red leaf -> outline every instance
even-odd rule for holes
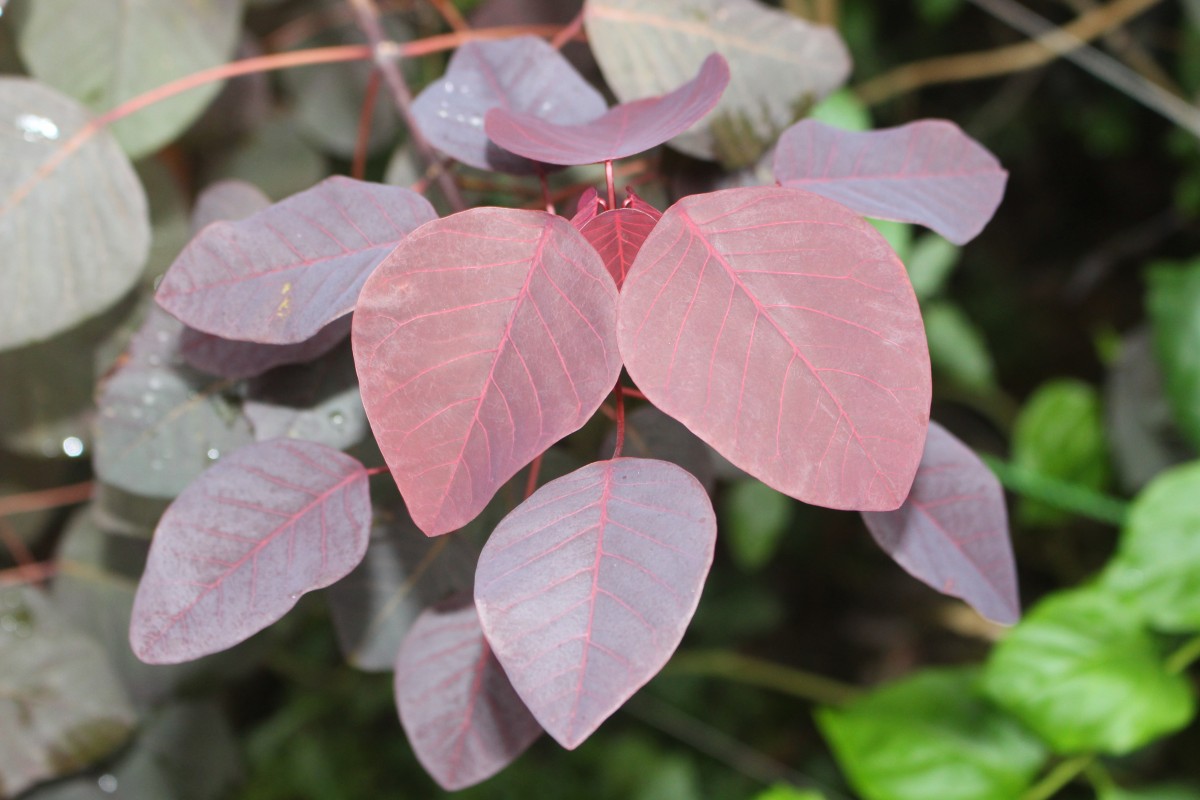
[[[597,409],[617,379],[621,362],[615,339],[616,288],[595,251],[567,220],[544,212],[478,208],[430,223],[404,241],[365,284],[353,322],[352,338],[365,409],[380,446],[415,522],[427,535],[438,535],[465,525],[481,511],[500,486],[554,442],[581,427]]]
[[[190,327],[225,338],[273,344],[292,344],[310,339],[329,323],[351,311],[361,286],[375,266],[411,231],[437,214],[422,196],[401,187],[372,184],[335,176],[245,219],[208,225],[184,250],[163,278],[156,296],[160,305]]]
[[[917,223],[930,228],[960,246],[975,237],[993,216],[1003,196],[1007,175],[994,156],[949,121],[925,120],[894,128],[863,132],[844,131],[814,120],[802,120],[780,136],[774,158],[775,177],[785,186],[809,190],[839,202],[865,216]]]
[[[668,94],[617,105],[601,116],[583,124],[554,124],[536,116],[497,109],[488,112],[485,119],[486,134],[500,147],[527,158],[558,165],[580,165],[627,157],[655,147],[685,131],[705,116],[716,104],[729,81],[729,67],[723,56],[715,53],[707,57],[696,77]]]
[[[585,81],[560,52],[538,37],[522,36],[507,40],[467,42],[456,50],[443,77],[429,85],[413,102],[412,111],[422,131],[434,146],[458,160],[480,169],[513,173],[529,173],[537,171],[540,165],[502,150],[491,142],[484,131],[484,116],[492,109],[500,108],[527,115],[542,122],[571,126],[604,115],[606,103],[602,95]]]
[[[564,747],[574,749],[664,665],[678,644],[696,608],[714,553],[716,522],[709,498],[695,478],[678,466],[657,460],[623,458],[590,464],[542,487],[503,520],[482,550],[476,574],[475,600],[485,634],[516,690],[542,726]]]
[[[192,367],[207,373],[237,380],[258,376],[277,366],[311,361],[331,350],[350,333],[350,318],[344,317],[329,323],[311,338],[294,344],[279,345],[231,340],[188,328],[182,332],[180,342],[180,356]]]
[[[662,217],[663,212],[652,205],[636,194],[631,187],[625,187],[626,197],[623,207],[643,212],[649,215],[657,222]]]
[[[601,256],[619,289],[640,248],[656,224],[655,218],[641,211],[630,208],[619,208],[602,212],[582,226],[581,232]]]
[[[996,477],[968,447],[939,425],[931,422],[921,463],[911,491],[904,504],[896,511],[863,513],[864,521],[878,545],[909,573],[939,591],[963,599],[985,617],[1001,624],[1016,624],[1020,614],[1016,576],[1003,491]]]
[[[835,508],[884,511],[900,506],[908,492],[923,449],[931,392],[930,366],[921,316],[904,268],[879,232],[843,206],[810,193],[776,187],[733,189],[686,198],[668,210],[644,244],[621,292],[619,339],[628,372],[652,403],[689,427],[733,463],[778,490],[803,501]]]
[[[419,762],[444,789],[451,791],[471,786],[497,773],[514,760],[542,733],[541,728],[517,695],[484,638],[477,613],[468,594],[424,611],[402,643],[395,667],[395,694],[402,724]]]
[[[275,440],[242,447],[203,473],[172,503],[158,524],[134,605],[130,639],[135,654],[146,663],[179,663],[231,647],[277,620],[293,606],[301,594],[330,585],[353,569],[366,551],[371,515],[366,470],[357,460],[325,446],[297,440]]]
[[[595,218],[597,214],[604,210],[603,203],[599,198],[597,190],[589,186],[583,192],[578,201],[575,215],[571,219],[571,223],[579,230],[590,221]]]

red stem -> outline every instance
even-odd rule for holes
[[[85,482],[38,491],[12,495],[0,499],[0,517],[60,507],[86,501],[93,495],[93,481]]]
[[[616,433],[614,450],[612,458],[615,459],[620,457],[623,448],[625,436],[625,406],[624,399],[625,393],[619,381],[614,388],[614,392],[616,400]]]
[[[574,38],[581,32],[584,20],[584,11],[582,8],[574,19],[551,39],[550,44],[556,49],[560,49],[569,41]]]
[[[8,569],[0,570],[0,586],[22,585],[33,583],[39,583],[54,576],[57,570],[57,564],[51,561],[28,564]]]
[[[368,147],[374,110],[381,81],[381,72],[377,69],[372,71],[366,88],[364,100],[359,119],[355,148],[351,168],[351,177],[362,181],[365,174]]]
[[[370,476],[381,474],[390,472],[388,466],[379,466],[381,467],[369,468],[366,471],[367,475]]]
[[[623,390],[624,395],[633,399],[648,401],[648,399],[639,389],[628,387],[624,387]]]
[[[525,491],[524,498],[527,499],[533,494],[537,487],[543,457],[540,453],[531,463]]]
[[[605,170],[607,191],[608,209],[611,210],[616,208],[614,175],[613,168],[613,161],[610,159],[605,161]]]
[[[456,31],[468,31],[470,27],[456,7],[448,0],[429,0],[430,3],[452,29]]]
[[[547,176],[544,170],[539,170],[538,175],[540,183],[545,209],[549,214],[556,214],[556,212],[553,198],[551,194]]]

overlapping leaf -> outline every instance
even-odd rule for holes
[[[862,132],[844,131],[815,120],[803,120],[782,133],[774,157],[774,175],[783,185],[812,191],[839,202],[866,216],[917,223],[928,227],[960,246],[975,237],[993,216],[1003,196],[1007,175],[995,157],[951,122],[940,120],[921,120],[900,127]]]
[[[908,493],[923,450],[931,392],[930,368],[919,310],[904,268],[882,237],[871,226],[839,204],[813,194],[782,188],[731,189],[687,198],[667,211],[643,246],[621,292],[619,338],[626,365],[637,385],[657,407],[677,418],[736,465],[780,491],[807,502],[838,508],[889,510],[899,507]]]
[[[365,284],[354,318],[352,340],[365,405],[373,431],[415,522],[429,536],[460,528],[478,514],[503,483],[558,439],[578,429],[590,418],[614,384],[621,366],[615,338],[616,288],[593,247],[564,219],[542,212],[479,208],[428,224],[403,242]]]
[[[540,723],[563,747],[575,748],[664,665],[680,641],[697,605],[713,556],[716,532],[715,514],[704,488],[681,467],[658,460],[622,458],[590,464],[542,487],[499,524],[482,551],[476,573],[475,598],[485,635],[518,693]]]
[[[694,78],[668,93],[617,105],[599,117],[582,124],[562,124],[549,122],[534,114],[515,112],[500,108],[487,112],[484,123],[487,136],[500,147],[528,158],[553,164],[572,165],[595,163],[630,156],[664,143],[704,118],[719,100],[729,81],[729,66],[722,56],[714,54],[706,58]]]
[[[366,470],[357,460],[320,444],[292,440],[277,440],[247,446],[220,462],[196,481],[169,507],[158,526],[134,604],[129,640],[136,655],[148,663],[177,663],[228,648],[277,620],[293,606],[301,594],[329,585],[352,570],[361,560],[367,545],[371,514]]]
[[[236,380],[258,376],[277,366],[308,362],[330,351],[350,334],[350,319],[343,316],[324,326],[311,338],[292,344],[268,344],[233,340],[189,328],[182,331],[179,350],[182,358],[190,366],[203,372]]]
[[[135,96],[170,81],[228,61],[233,55],[239,33],[243,0],[41,0],[29,4],[18,30],[18,43],[25,62],[35,77],[68,93],[96,111],[106,111]],[[208,83],[139,111],[136,115],[113,124],[114,135],[133,159],[147,155],[178,136],[218,93],[221,83]]]
[[[370,272],[410,231],[437,216],[425,198],[408,190],[335,176],[241,221],[210,224],[192,241],[168,271],[156,295],[161,306],[193,328],[227,338],[273,344],[292,344],[309,339],[329,323],[352,311],[359,291]]]
[[[541,728],[520,699],[485,640],[475,608],[468,594],[426,610],[418,619],[402,644],[395,666],[395,692],[400,718],[418,760],[443,788],[451,791],[471,786],[500,771],[523,752],[541,733]]]
[[[0,272],[0,350],[18,346],[60,333],[111,305],[136,282],[150,247],[150,227],[145,194],[130,164],[110,134],[103,130],[80,134],[89,123],[87,112],[70,98],[25,78],[4,77],[0,82],[0,178],[0,242],[5,242]]]
[[[234,221],[247,218],[271,205],[270,198],[257,187],[245,181],[233,179],[224,179],[209,185],[197,196],[191,215],[191,232],[193,237],[209,224],[221,221]]]
[[[587,0],[585,23],[589,42],[614,93],[624,101],[668,91],[694,73],[703,59],[715,50],[724,56],[730,64],[731,85],[711,115],[698,127],[674,139],[671,145],[697,158],[718,159],[730,168],[752,165],[788,126],[808,108],[844,82],[851,68],[848,51],[835,30],[806,22],[797,16],[753,0],[659,0],[653,4],[635,0]]]
[[[632,208],[618,208],[604,211],[587,222],[580,230],[601,256],[608,270],[620,288],[639,250],[656,223],[656,219],[648,213]]]
[[[504,151],[492,143],[484,131],[484,117],[491,109],[500,108],[532,116],[557,125],[577,125],[599,117],[608,109],[603,96],[586,82],[557,50],[538,37],[522,36],[506,40],[467,42],[455,51],[443,77],[429,85],[414,101],[412,111],[424,134],[434,146],[458,160],[475,168],[514,173],[529,173],[539,169],[536,163]]]
[[[1019,617],[1019,600],[1003,490],[995,476],[968,447],[935,422],[930,424],[922,458],[911,490],[903,505],[894,511],[863,513],[864,521],[878,545],[911,574],[939,591],[962,598],[988,619],[1004,624],[1014,624]]]

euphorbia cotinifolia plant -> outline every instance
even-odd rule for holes
[[[490,533],[475,566],[473,591],[432,603],[411,626],[394,660],[400,718],[422,763],[446,788],[470,785],[501,769],[543,731],[574,749],[664,665],[678,644],[701,597],[718,529],[707,491],[684,464],[623,456],[627,406],[651,403],[749,475],[803,502],[862,512],[877,541],[914,575],[1004,623],[1019,614],[1001,488],[969,449],[929,420],[931,376],[923,322],[903,264],[865,216],[918,222],[961,244],[976,235],[997,208],[1007,176],[992,156],[948,121],[925,121],[877,132],[847,133],[807,119],[785,130],[773,151],[775,185],[732,188],[684,197],[663,211],[613,184],[614,163],[673,140],[711,113],[724,92],[739,91],[721,54],[705,57],[692,79],[665,94],[608,106],[556,50],[537,38],[466,43],[411,108],[424,137],[445,155],[479,169],[544,175],[561,166],[604,164],[607,185],[585,193],[571,219],[546,210],[477,207],[440,217],[421,193],[337,176],[244,218],[204,226],[170,268],[157,291],[157,303],[178,321],[153,317],[131,348],[123,371],[152,365],[173,347],[192,362],[238,379],[280,363],[311,360],[349,335],[364,407],[386,466],[371,468],[329,445],[285,436],[229,452],[184,490],[161,518],[136,599],[130,640],[140,659],[176,663],[227,648],[277,620],[306,592],[335,583],[363,560],[372,526],[371,475],[390,473],[414,525],[430,537],[458,537],[512,479],[528,489]],[[616,444],[605,457],[538,486],[538,465],[546,451],[600,413],[613,420]]]

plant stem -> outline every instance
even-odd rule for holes
[[[539,454],[530,465],[525,491],[524,498],[527,499],[536,491],[538,485],[538,481],[543,459],[543,454]]]
[[[1021,796],[1020,800],[1047,800],[1071,782],[1091,765],[1096,757],[1089,754],[1068,759],[1061,762]]]
[[[614,448],[613,459],[620,457],[624,443],[626,426],[625,414],[624,391],[619,381],[613,389],[616,400],[616,412],[615,416],[616,426],[615,444]]]
[[[582,7],[578,14],[558,33],[551,39],[550,44],[556,49],[560,49],[569,41],[579,35],[582,30],[585,11]]]
[[[773,690],[820,705],[833,706],[842,705],[856,698],[861,692],[857,688],[822,676],[726,650],[698,650],[677,653],[663,670],[663,675],[694,675],[724,678],[736,682]]]
[[[84,502],[92,496],[94,485],[91,480],[80,483],[43,490],[12,495],[0,499],[0,517],[43,510]]]
[[[1200,658],[1200,634],[1190,639],[1166,658],[1164,666],[1169,673],[1175,674],[1182,673]]]
[[[429,0],[430,3],[452,30],[460,32],[465,31],[470,29],[470,27],[459,11],[450,0]]]
[[[381,79],[381,72],[377,69],[372,71],[367,84],[363,105],[360,112],[356,139],[351,168],[351,177],[360,180],[364,180],[368,148],[374,111]]]
[[[1005,487],[1022,496],[1031,498],[1065,511],[1100,522],[1120,527],[1124,524],[1129,510],[1129,502],[1093,490],[1050,477],[1024,467],[1018,466],[989,454],[979,454],[984,463],[993,471]]]

